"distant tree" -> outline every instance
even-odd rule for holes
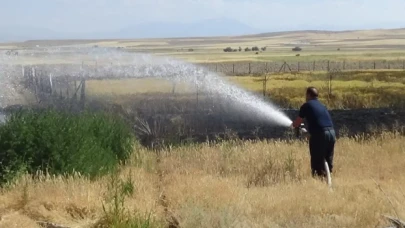
[[[254,53],[257,55],[260,53],[258,52]]]
[[[340,51],[340,48],[337,48],[337,51]]]
[[[233,52],[237,52],[239,50],[237,49],[233,49]]]
[[[188,50],[189,52],[193,52],[195,50],[193,48],[189,48]]]
[[[251,49],[247,47],[245,48],[245,52],[251,51]]]
[[[261,49],[262,51],[266,51],[266,47],[262,47]]]
[[[242,50],[242,48],[240,46],[239,49],[238,49],[240,53]]]
[[[299,55],[301,54],[296,54],[297,57],[301,56]]]
[[[252,47],[252,51],[259,51],[259,49],[256,45],[255,47]]]
[[[301,48],[297,46],[298,47],[295,47],[291,50],[294,51],[302,51],[302,48]]]
[[[230,47],[228,47],[222,50],[225,52],[231,52],[234,50]]]

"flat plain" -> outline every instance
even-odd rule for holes
[[[267,33],[256,35],[250,35],[234,37],[208,37],[186,38],[149,39],[127,40],[69,40],[47,41],[28,41],[21,43],[14,43],[0,44],[0,49],[8,50],[13,48],[22,49],[26,49],[33,48],[37,46],[42,47],[92,47],[96,46],[103,47],[122,48],[127,51],[138,52],[144,52],[158,55],[171,56],[191,62],[196,62],[200,63],[209,62],[267,61],[282,61],[297,60],[296,53],[291,50],[297,46],[302,48],[299,59],[303,61],[324,60],[390,60],[405,59],[404,50],[405,52],[405,29],[388,29],[386,30],[372,30],[350,31],[335,32],[325,31],[300,31]],[[256,55],[254,51],[246,52],[243,50],[247,47],[251,48],[255,46],[260,47],[266,47],[266,51],[261,52]],[[233,49],[243,48],[241,52],[232,52],[226,53],[222,50],[229,46]]]
[[[67,227],[114,227],[118,228],[135,227],[335,227],[386,227],[390,225],[384,215],[405,219],[405,194],[403,185],[405,178],[405,142],[403,127],[394,132],[383,132],[367,138],[360,135],[352,138],[342,137],[338,139],[336,147],[335,167],[333,175],[333,188],[329,189],[325,183],[310,176],[308,141],[285,141],[281,140],[245,141],[236,139],[214,143],[189,144],[178,147],[170,146],[157,152],[135,143],[129,163],[119,166],[119,171],[93,180],[80,174],[70,175],[55,175],[51,173],[23,174],[14,182],[8,184],[0,189],[0,227],[41,227],[38,221],[61,224]],[[194,63],[254,61],[293,61],[346,60],[350,61],[371,60],[405,60],[405,29],[391,30],[348,31],[340,32],[306,31],[274,33],[235,37],[186,38],[129,40],[83,40],[29,41],[20,43],[0,44],[0,50],[4,51],[13,49],[32,51],[38,48],[103,47],[120,48],[129,52],[143,52],[161,56],[170,56]],[[314,85],[320,89],[322,101],[330,108],[352,108],[405,107],[405,75],[403,70],[373,70],[369,71],[342,72],[332,80],[326,72],[281,73],[265,75],[223,76],[226,80],[282,106],[297,108],[303,101],[303,94],[307,86]],[[123,80],[89,80],[86,89],[89,95],[116,103],[129,103],[140,96],[147,105],[151,96],[172,96],[180,100],[195,99],[196,89],[193,85],[177,84],[174,89],[172,82],[154,79],[127,79]],[[223,49],[227,47],[237,48],[266,47],[266,51],[225,53]],[[60,59],[51,59],[56,63],[76,62],[61,55]],[[38,63],[44,59],[31,57],[24,59],[25,63]],[[299,57],[291,49],[299,45],[302,49]],[[264,91],[263,82],[268,80]]]

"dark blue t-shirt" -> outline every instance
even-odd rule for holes
[[[310,134],[319,133],[323,131],[323,128],[328,127],[333,127],[333,123],[329,113],[326,107],[317,99],[312,99],[303,104],[300,109],[299,116],[299,117],[304,118],[307,120],[308,127],[308,131]]]

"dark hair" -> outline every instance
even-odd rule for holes
[[[314,87],[308,87],[306,93],[308,95],[311,97],[316,98],[318,97],[318,92],[316,88]]]

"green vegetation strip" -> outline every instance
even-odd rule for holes
[[[96,177],[113,171],[119,163],[128,159],[132,151],[133,137],[130,127],[126,125],[124,121],[108,114],[84,112],[75,114],[50,110],[42,111],[22,111],[10,115],[5,124],[0,125],[0,183],[3,184],[25,173],[34,174],[39,171],[46,172],[50,174],[71,174],[75,172],[92,177]]]

